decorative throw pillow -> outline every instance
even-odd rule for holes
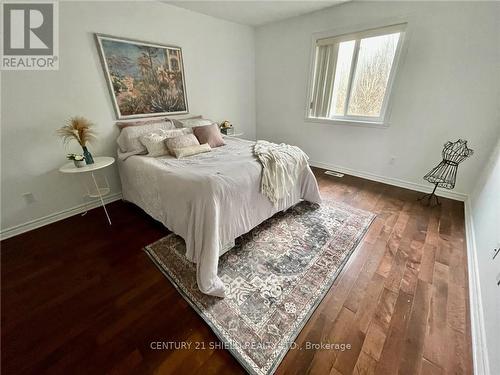
[[[175,137],[169,138],[167,138],[164,142],[168,151],[171,155],[175,155],[174,150],[175,149],[182,148],[190,146],[195,146],[200,144],[197,138],[192,134],[186,134]]]
[[[146,147],[149,156],[158,156],[165,155],[169,153],[166,142],[171,139],[175,139],[182,136],[188,135],[193,137],[197,145],[199,143],[192,133],[191,129],[184,128],[180,128],[180,129],[162,130],[158,133],[151,133],[141,137],[140,142]]]
[[[176,157],[179,158],[190,156],[202,153],[211,151],[211,147],[207,144],[203,144],[201,145],[197,145],[180,148],[175,148],[174,151]]]
[[[140,142],[140,137],[152,133],[159,133],[163,131],[179,131],[183,129],[172,129],[172,123],[160,119],[156,122],[152,122],[139,126],[129,126],[122,129],[117,139],[117,143],[119,148],[118,153],[119,158],[123,160],[133,155],[146,154],[148,149]]]
[[[192,129],[188,128],[177,128],[179,129],[174,129],[163,131],[163,136],[164,134],[165,138],[172,138],[187,134],[192,134]]]
[[[194,134],[198,140],[200,144],[207,143],[213,148],[225,145],[225,143],[222,137],[221,133],[217,124],[213,124],[208,126],[198,126],[192,128]]]
[[[167,154],[168,152],[164,142],[165,140],[165,136],[163,132],[158,133],[152,133],[141,136],[140,140],[142,144],[146,147],[148,155],[153,157],[160,156]]]

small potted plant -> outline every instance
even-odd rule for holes
[[[79,154],[74,154],[67,154],[67,159],[69,160],[73,160],[75,167],[80,168],[84,167],[86,165],[84,156]]]

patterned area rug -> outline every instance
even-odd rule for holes
[[[236,240],[236,246],[220,258],[218,274],[225,284],[226,297],[222,299],[205,295],[198,290],[196,282],[195,265],[184,259],[185,245],[183,239],[172,234],[146,247],[146,251],[154,262],[206,322],[247,371],[253,374],[270,374],[276,369],[299,333],[332,284],[372,222],[373,214],[333,202],[325,202],[321,205],[302,202],[285,212],[279,213]]]

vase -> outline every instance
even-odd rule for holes
[[[86,146],[82,146],[83,151],[83,155],[86,163],[87,165],[95,163],[94,162],[94,160],[91,154],[88,150]]]

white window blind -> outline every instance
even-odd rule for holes
[[[362,121],[378,123],[384,123],[392,83],[403,38],[406,24],[398,24],[344,35],[317,39],[315,45],[314,66],[311,93],[307,117],[315,119],[326,119],[348,121]]]
[[[316,71],[314,85],[313,98],[311,108],[311,115],[315,117],[325,117],[330,111],[333,88],[334,76],[336,65],[338,49],[338,44],[329,44],[316,47]]]

